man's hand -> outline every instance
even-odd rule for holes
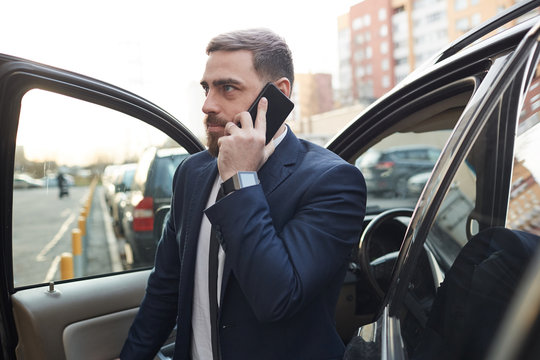
[[[228,123],[225,127],[225,135],[218,139],[219,153],[217,161],[220,175],[223,181],[227,180],[239,171],[258,171],[264,164],[273,152],[274,148],[272,140],[265,147],[266,119],[266,114],[268,106],[268,100],[263,97],[258,104],[257,116],[254,127],[250,114],[246,111],[236,115],[234,121]],[[237,123],[241,124],[241,127],[236,126]]]

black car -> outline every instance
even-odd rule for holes
[[[122,217],[119,221],[122,225],[122,231],[128,244],[130,245],[133,256],[133,262],[136,266],[147,265],[152,265],[157,244],[161,234],[161,224],[155,225],[156,212],[162,207],[169,205],[172,193],[172,181],[174,173],[179,164],[190,154],[181,147],[159,149],[153,147],[146,150],[141,156],[136,169],[131,187],[126,199]]]
[[[395,196],[404,197],[409,194],[408,187],[408,180],[413,176],[426,171],[431,171],[440,154],[440,149],[425,145],[411,145],[407,146],[392,147],[384,149],[371,149],[358,159],[357,164],[365,178],[368,194],[372,196],[384,196],[391,197]]]
[[[539,5],[537,0],[521,2],[453,43],[360,114],[326,146],[353,165],[370,150],[426,144],[442,151],[418,197],[368,197],[368,215],[337,304],[336,325],[347,347],[345,359],[540,359],[540,253],[536,250],[540,233],[538,144],[540,139]],[[0,54],[0,164],[5,173],[0,179],[0,286],[0,341],[4,359],[77,359],[117,357],[144,293],[150,269],[116,270],[114,263],[115,238],[110,241],[100,210],[105,209],[103,189],[79,186],[71,192],[69,200],[60,201],[46,190],[12,191],[17,133],[28,118],[19,117],[24,107],[36,107],[36,121],[42,120],[48,102],[21,101],[24,96],[54,95],[73,98],[86,105],[96,104],[108,110],[107,116],[93,116],[91,122],[77,123],[77,132],[95,127],[141,130],[139,142],[165,144],[172,140],[191,154],[205,149],[196,138],[172,116],[151,103],[124,90],[87,77],[18,58]],[[93,199],[87,241],[87,274],[74,279],[59,279],[54,271],[69,231],[77,216],[69,205],[87,197]],[[135,158],[136,152],[129,141],[117,140],[128,145],[115,155],[99,153],[111,163]],[[66,125],[88,112],[85,105],[79,113],[66,115]],[[53,104],[50,110],[58,119],[64,107]]]

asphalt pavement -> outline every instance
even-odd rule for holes
[[[68,197],[59,198],[57,188],[43,188],[15,190],[13,194],[13,263],[15,287],[37,284],[47,283],[52,280],[57,281],[61,279],[61,258],[62,254],[73,252],[72,243],[72,230],[78,227],[78,222],[81,211],[90,194],[92,194],[92,204],[86,223],[86,229],[85,244],[83,254],[84,261],[82,276],[92,276],[119,271],[123,269],[119,248],[124,248],[117,240],[112,229],[112,222],[103,198],[103,189],[98,185],[92,193],[89,186],[70,187]]]

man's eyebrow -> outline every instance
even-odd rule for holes
[[[239,80],[231,78],[227,78],[223,79],[219,79],[212,81],[212,85],[214,86],[231,85],[240,85],[241,83]],[[200,83],[202,87],[208,86],[208,82],[203,80]]]

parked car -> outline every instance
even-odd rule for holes
[[[14,189],[21,189],[40,188],[44,186],[44,182],[40,179],[36,179],[31,176],[27,174],[16,174],[13,179],[13,185]]]
[[[116,186],[115,184],[119,175],[121,174],[121,165],[117,164],[112,164],[114,165],[109,165],[105,167],[104,171],[101,177],[102,186],[103,188],[105,201],[109,208],[109,210],[112,214],[112,203],[114,195],[116,191]]]
[[[153,264],[155,252],[161,233],[154,225],[155,216],[158,209],[163,206],[169,205],[172,193],[172,181],[174,173],[180,162],[189,155],[187,151],[180,147],[159,149],[153,147],[146,150],[140,157],[131,187],[131,191],[127,194],[123,216],[121,220],[123,233],[132,250],[134,264],[139,266]]]
[[[407,181],[407,190],[408,194],[418,197],[425,186],[431,175],[431,172],[424,172],[411,176]]]
[[[111,215],[113,222],[113,226],[117,234],[121,236],[124,234],[122,226],[122,220],[124,216],[125,209],[133,181],[137,165],[136,163],[122,164],[118,175],[114,182],[115,191],[111,201]]]
[[[371,149],[358,159],[357,164],[365,178],[368,194],[371,196],[383,195],[405,197],[408,195],[408,189],[407,182],[413,176],[421,172],[431,171],[440,153],[440,149],[429,146],[415,145],[401,147],[393,147],[381,150]]]
[[[338,330],[347,344],[346,359],[536,359],[540,357],[540,253],[536,250],[539,231],[538,206],[540,194],[538,182],[539,106],[540,80],[538,71],[540,28],[538,0],[519,3],[450,45],[358,116],[328,144],[328,148],[353,164],[371,149],[424,144],[442,149],[426,184],[410,208],[403,208],[403,198],[372,198],[362,234],[339,298],[335,317]],[[0,164],[7,174],[0,181],[0,190],[3,201],[0,210],[0,318],[2,355],[8,359],[113,358],[117,356],[145,290],[150,269],[68,280],[17,285],[13,281],[17,258],[11,253],[18,245],[13,234],[13,159],[20,107],[24,91],[38,88],[98,104],[131,116],[132,125],[149,124],[169,136],[190,153],[202,150],[203,146],[188,130],[167,113],[144,99],[100,81],[14,57],[0,55],[0,132],[4,146],[0,147]]]

